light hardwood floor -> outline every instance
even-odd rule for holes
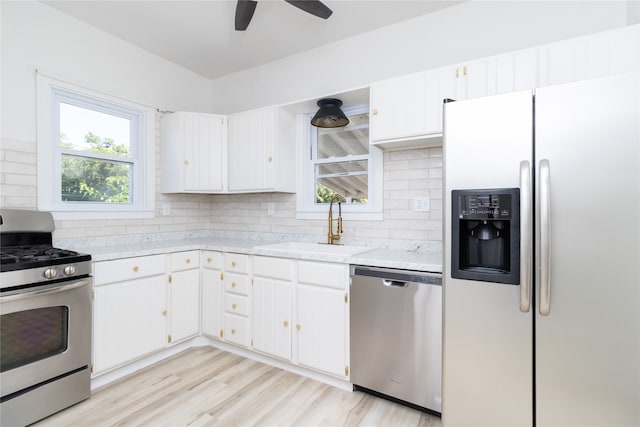
[[[190,349],[95,391],[89,399],[37,423],[36,426],[207,426],[211,425],[246,426],[416,426],[441,427],[440,418],[361,392],[349,392],[273,367],[210,347]]]

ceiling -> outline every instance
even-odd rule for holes
[[[208,78],[214,78],[277,60],[300,52],[458,4],[463,1],[445,0],[441,1],[431,0],[328,0],[323,2],[334,12],[328,21],[312,16],[281,0],[260,0],[247,31],[241,32],[234,30],[236,0],[185,0],[181,1],[163,0],[78,0],[54,1],[42,0],[46,4],[115,36],[156,54]]]

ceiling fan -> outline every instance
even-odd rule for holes
[[[242,31],[246,30],[251,20],[257,5],[257,1],[249,0],[237,0],[235,19],[235,31]],[[329,18],[333,11],[330,9],[319,0],[283,0],[288,3],[308,13],[323,19]]]

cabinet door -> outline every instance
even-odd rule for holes
[[[229,191],[245,191],[271,189],[275,187],[274,176],[274,165],[276,125],[276,107],[261,109],[229,116],[228,168],[229,184]]]
[[[201,278],[202,298],[201,305],[202,333],[212,337],[221,338],[223,334],[222,319],[222,283],[220,270],[207,269],[203,269],[201,273]]]
[[[534,88],[538,86],[538,54],[536,50],[531,50],[525,51],[510,55],[501,56],[494,59],[495,63],[495,94],[499,94],[512,92]]]
[[[162,275],[95,287],[94,292],[94,350],[93,354],[94,374],[105,371],[155,351],[164,347],[166,342],[166,318],[164,314],[166,305],[166,276]]]
[[[183,113],[183,148],[184,186],[186,191],[221,191],[223,187],[223,169],[224,123],[224,118],[220,116],[191,113]]]
[[[439,84],[437,72],[430,71],[378,82],[371,85],[371,99],[370,124],[371,140],[376,141],[411,137],[433,133],[440,131],[440,115],[439,111],[440,101]]]
[[[485,60],[465,64],[461,68],[461,74],[458,80],[461,87],[459,90],[463,99],[469,99],[487,96],[492,94],[489,90],[489,61]]]
[[[291,327],[292,317],[291,313],[292,295],[292,282],[269,279],[261,277],[254,277],[253,286],[253,347],[257,350],[287,360],[291,360]]]
[[[296,344],[298,352],[298,362],[303,365],[329,373],[343,378],[348,377],[347,348],[347,314],[348,306],[346,302],[345,291],[341,290],[320,287],[300,285],[297,290]]]
[[[172,274],[171,289],[171,305],[170,309],[171,323],[171,342],[175,342],[198,334],[199,330],[199,318],[200,314],[199,310],[200,292],[200,271],[196,269],[177,272]]]

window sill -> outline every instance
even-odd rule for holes
[[[383,212],[344,212],[344,209],[342,215],[344,221],[380,221],[384,220],[384,216]],[[321,212],[297,211],[296,214],[296,219],[305,220],[327,220],[328,216],[328,210]],[[337,213],[334,213],[334,219],[337,219]]]
[[[110,212],[88,211],[83,212],[81,211],[52,211],[52,213],[54,220],[82,220],[105,219],[147,219],[155,217],[155,211],[128,211]]]

